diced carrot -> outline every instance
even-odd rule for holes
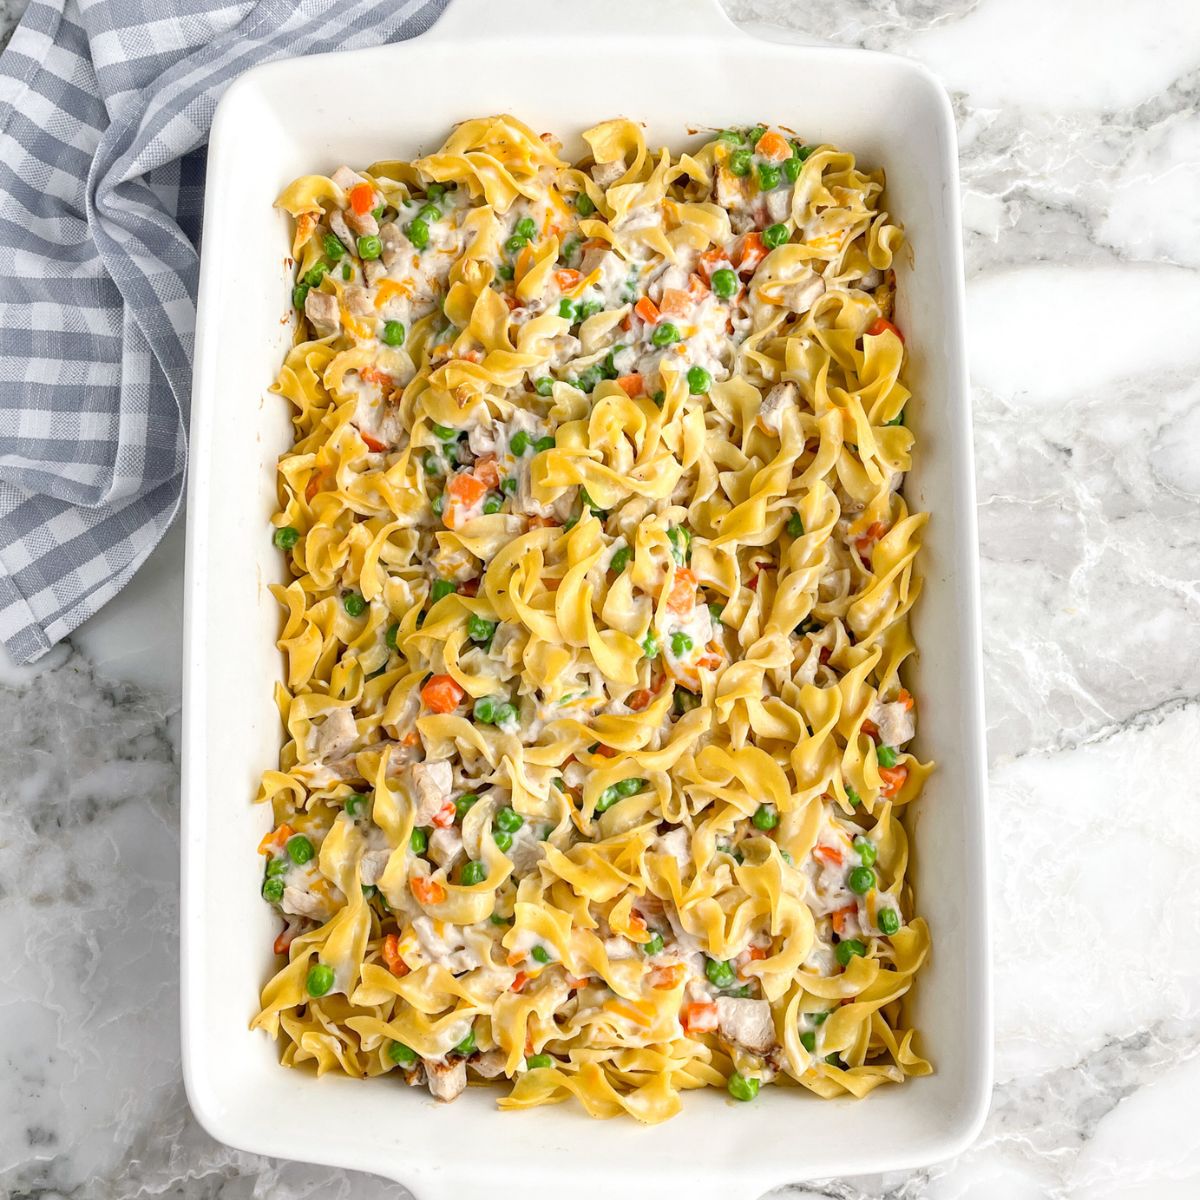
[[[408,974],[410,969],[401,956],[399,949],[399,938],[394,932],[385,937],[381,949],[383,958],[390,973],[397,977],[402,977]]]
[[[265,835],[259,845],[258,850],[259,854],[270,855],[276,850],[282,850],[287,841],[295,834],[293,828],[285,822]]]
[[[494,455],[488,455],[476,459],[473,470],[474,477],[489,489],[495,489],[499,487],[500,477],[497,461]]]
[[[901,688],[897,695],[897,701],[901,703],[906,711],[910,711],[914,708],[915,702],[911,694],[906,689]]]
[[[597,238],[592,238],[581,244],[581,250],[602,249],[606,250],[610,249],[610,244],[603,239]]]
[[[505,302],[510,311],[514,311],[519,307],[521,307],[520,302],[514,296],[505,294],[504,299]]]
[[[419,742],[419,736],[415,730],[409,730],[400,740],[401,744],[408,747],[416,746]]]
[[[649,977],[651,987],[658,990],[669,990],[677,986],[686,977],[686,968],[682,963],[654,968],[651,972]]]
[[[630,315],[627,313],[623,318],[620,324],[621,329],[626,332],[630,331],[632,327],[632,321]]]
[[[647,707],[653,698],[652,693],[646,689],[639,689],[632,694],[627,702],[629,708],[635,711],[639,711]]]
[[[565,982],[570,990],[578,990],[588,985],[588,979],[570,976],[566,976]]]
[[[575,269],[559,269],[554,272],[554,277],[558,285],[562,291],[567,291],[572,289],[578,285],[582,278],[581,273]]]
[[[700,273],[706,281],[711,281],[712,274],[718,269],[723,261],[727,261],[728,257],[724,248],[718,245],[713,247],[700,256],[697,262]]]
[[[617,383],[631,399],[644,394],[644,384],[643,377],[639,374],[635,373],[630,375],[619,377],[616,381]]]
[[[377,368],[367,366],[358,370],[359,378],[365,382],[379,384],[384,387],[389,388],[393,386],[394,382],[392,376]]]
[[[596,751],[597,755],[607,758],[615,758],[617,755],[617,751],[609,746],[601,744],[598,747]]]
[[[710,290],[700,275],[692,273],[689,278],[687,293],[693,301],[699,301],[709,294]]]
[[[892,322],[881,317],[875,320],[866,332],[872,336],[878,336],[886,330],[893,332],[900,340],[903,344],[905,340],[903,335],[899,328]]]
[[[369,449],[374,452],[384,452],[387,448],[385,443],[380,442],[369,434],[360,430],[360,436]]]
[[[421,698],[425,705],[434,713],[448,713],[454,710],[461,702],[465,693],[458,683],[449,675],[441,674],[432,677],[421,689]]]
[[[846,928],[846,920],[848,916],[857,914],[857,905],[852,904],[835,911],[831,915],[831,922],[835,933],[840,937],[843,935]]]
[[[453,825],[457,812],[455,804],[451,801],[447,801],[431,819],[431,823],[437,828],[446,829]]]
[[[748,233],[744,236],[738,260],[738,268],[740,273],[745,273],[756,268],[766,255],[767,251],[760,234],[756,231]]]
[[[881,522],[874,522],[864,533],[855,539],[859,551],[865,554],[875,542],[879,540],[887,532],[888,526]]]
[[[362,216],[371,211],[374,197],[374,190],[369,184],[364,182],[357,185],[350,190],[349,195],[350,204],[355,214]]]
[[[665,315],[680,316],[687,312],[691,304],[691,299],[687,291],[676,289],[664,289],[659,310]]]
[[[834,846],[823,844],[818,844],[812,851],[813,856],[830,865],[837,866],[843,864],[843,856],[840,850]]]
[[[511,967],[516,966],[524,960],[526,956],[526,951],[509,951],[506,957],[507,965]]]
[[[418,902],[424,905],[441,904],[446,898],[446,892],[444,886],[438,881],[428,877],[420,876],[414,876],[410,881],[411,891]]]
[[[693,1002],[684,1007],[682,1018],[682,1023],[685,1033],[691,1034],[717,1031],[718,1025],[718,1011],[715,1003],[701,1002]]]
[[[885,767],[879,767],[879,774],[883,784],[882,795],[886,798],[894,797],[903,787],[908,777],[908,768],[904,764],[889,768]]]
[[[560,527],[560,522],[548,517],[536,515],[528,518],[528,525],[530,529],[556,527]]]
[[[660,318],[659,308],[647,297],[643,296],[635,305],[634,311],[641,320],[648,324],[656,324]]]
[[[525,972],[519,971],[516,975],[513,982],[510,987],[510,991],[520,992],[528,981],[529,977]]]
[[[273,953],[280,954],[286,953],[295,937],[296,932],[290,923],[284,927],[273,943]]]
[[[880,733],[877,725],[872,721],[868,720],[864,720],[861,727],[862,731],[874,741],[878,744],[880,737]]]
[[[465,507],[469,507],[485,496],[488,490],[487,485],[479,479],[466,472],[459,472],[451,478],[447,485],[447,492],[455,499]]]
[[[758,154],[777,162],[789,159],[792,155],[792,149],[787,140],[777,133],[768,130],[760,138],[755,148]]]
[[[460,595],[471,598],[476,597],[478,593],[480,581],[477,577],[466,581],[458,585],[458,591]]]
[[[690,612],[695,605],[696,583],[696,577],[688,568],[678,567],[675,572],[673,584],[667,602],[667,606],[673,613],[682,614]]]
[[[768,953],[765,948],[751,946],[747,952],[747,961],[739,968],[737,973],[740,978],[749,978],[745,973],[745,967],[748,963],[765,959]]]

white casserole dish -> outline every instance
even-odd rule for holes
[[[376,1172],[407,1184],[419,1198],[460,1196],[467,1184],[536,1195],[567,1181],[573,1198],[661,1195],[664,1184],[685,1182],[690,1196],[753,1196],[792,1180],[911,1167],[955,1154],[973,1139],[985,1115],[991,1080],[991,1018],[984,840],[985,774],[971,422],[965,364],[956,139],[948,97],[931,75],[912,62],[879,54],[766,43],[735,29],[711,0],[618,0],[570,9],[551,0],[456,0],[434,31],[410,43],[257,67],[231,87],[217,110],[210,144],[191,432],[184,673],[182,981],[184,1073],[192,1108],[212,1136],[244,1150]],[[277,457],[291,443],[287,404],[267,392],[291,338],[286,218],[271,207],[280,187],[299,174],[431,151],[458,119],[502,111],[565,137],[572,157],[582,128],[617,114],[644,120],[651,145],[687,143],[689,128],[773,121],[791,125],[807,140],[834,142],[888,172],[888,207],[905,225],[914,253],[900,273],[898,321],[908,336],[917,458],[906,486],[910,506],[933,511],[922,562],[927,584],[913,621],[921,656],[910,679],[921,702],[920,753],[939,762],[913,819],[916,902],[932,927],[933,956],[914,986],[914,1018],[937,1072],[857,1101],[822,1101],[798,1089],[767,1088],[753,1105],[737,1105],[716,1090],[687,1093],[682,1115],[649,1131],[627,1120],[597,1124],[569,1105],[515,1115],[497,1112],[495,1089],[474,1088],[449,1107],[386,1080],[321,1079],[280,1067],[274,1043],[247,1028],[272,961],[276,917],[258,897],[262,865],[255,849],[270,816],[250,803],[262,769],[275,764],[282,731],[271,693],[283,665],[274,645],[281,619],[266,584],[283,578],[283,560],[270,539]],[[338,81],[354,80],[354,108],[346,108]]]

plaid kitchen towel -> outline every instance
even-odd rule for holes
[[[228,84],[248,68],[267,60],[404,39],[429,29],[446,4],[438,0],[33,0],[0,59],[0,554],[0,638],[18,663],[35,660],[118,593],[155,546],[180,508],[187,454],[186,439],[206,138],[217,101]]]

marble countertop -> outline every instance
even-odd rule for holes
[[[978,1143],[956,1160],[914,1173],[787,1188],[787,1195],[995,1200],[1182,1200],[1200,1195],[1200,902],[1200,827],[1178,775],[1200,752],[1200,503],[1200,279],[1200,7],[1189,0],[800,0],[728,0],[732,16],[767,37],[811,37],[911,55],[932,67],[952,92],[960,133],[981,537],[990,754],[997,1071],[993,1109]],[[0,1003],[0,1196],[380,1198],[398,1189],[369,1176],[259,1159],[214,1144],[191,1119],[180,1078],[178,1035],[178,806],[182,528],[176,527],[124,594],[31,669],[0,662],[0,810],[0,956],[7,980]],[[0,31],[14,20],[22,0],[0,0]]]

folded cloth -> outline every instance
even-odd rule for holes
[[[401,40],[427,30],[445,6],[442,0],[33,0],[0,59],[0,483],[0,638],[18,663],[38,658],[116,594],[154,548],[180,509],[187,452],[186,442],[206,139],[217,101],[229,83],[258,62]]]

